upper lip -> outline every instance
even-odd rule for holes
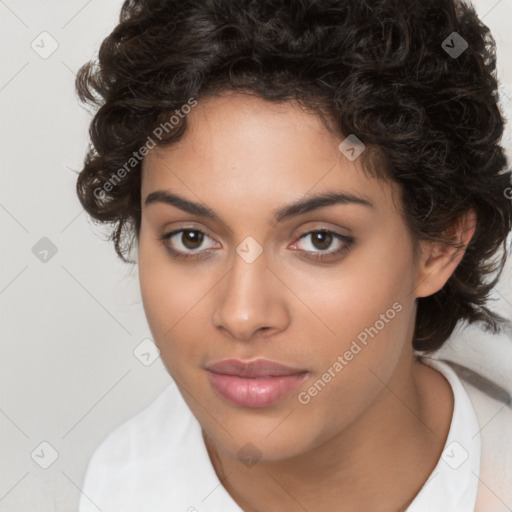
[[[205,368],[214,373],[250,378],[270,376],[285,376],[306,373],[306,370],[298,369],[266,359],[259,359],[251,361],[245,361],[232,359],[218,361],[209,365]]]

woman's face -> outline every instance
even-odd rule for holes
[[[262,459],[280,460],[304,453],[328,441],[361,416],[398,369],[411,363],[411,341],[414,325],[417,269],[411,237],[395,205],[398,188],[364,175],[359,157],[352,161],[338,147],[344,139],[327,131],[317,116],[302,111],[293,103],[275,105],[258,98],[233,94],[201,100],[188,115],[188,127],[184,139],[168,148],[151,150],[143,163],[142,190],[142,219],[139,241],[139,273],[143,302],[148,322],[164,363],[206,434],[229,455],[241,458],[249,441]],[[248,361],[265,359],[295,368],[302,374],[256,379],[213,375],[206,367],[225,359]],[[351,196],[355,199],[309,209],[288,207],[329,193]],[[164,196],[169,193],[210,210],[214,216],[191,213]],[[161,236],[176,232],[162,242]]]

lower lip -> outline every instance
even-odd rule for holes
[[[254,408],[267,406],[272,404],[289,394],[306,378],[307,373],[282,376],[273,376],[258,378],[243,378],[229,375],[219,374],[208,371],[210,381],[214,389],[226,400],[230,403],[237,406]]]

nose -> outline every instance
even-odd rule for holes
[[[218,286],[212,320],[215,327],[234,339],[241,341],[250,341],[264,332],[266,336],[285,329],[289,322],[289,314],[286,302],[286,287],[274,270],[268,267],[264,252],[252,263],[247,262],[235,253],[233,266]]]

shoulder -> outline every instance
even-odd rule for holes
[[[161,447],[160,443],[170,441],[172,434],[178,434],[186,426],[189,410],[183,406],[181,396],[175,384],[171,383],[145,408],[111,432],[102,442],[95,451],[91,461],[108,461],[115,465],[124,463],[133,458],[137,460],[150,456],[152,451]]]
[[[512,506],[512,454],[512,409],[511,390],[506,384],[492,381],[479,375],[472,376],[465,370],[458,369],[459,376],[476,412],[480,429],[478,433],[481,438],[481,463],[476,511],[509,511]]]
[[[481,461],[476,512],[492,510],[498,512],[511,510],[512,505],[512,428],[512,336],[508,329],[504,329],[499,336],[493,335],[476,328],[466,328],[456,332],[445,346],[431,356],[436,359],[448,364],[457,375],[473,406],[479,424],[479,432],[474,432],[481,437]]]
[[[172,473],[175,469],[169,456],[180,457],[179,451],[185,449],[184,436],[190,426],[191,414],[183,400],[175,384],[171,383],[151,404],[107,435],[91,456],[86,472],[80,504],[79,512],[97,511],[98,507],[106,512],[118,508],[125,510],[137,510],[133,502],[143,498],[145,493],[155,489],[164,478],[172,478]],[[167,464],[163,464],[162,455],[165,453]]]

